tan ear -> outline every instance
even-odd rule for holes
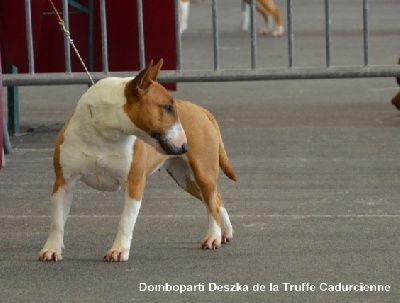
[[[157,81],[158,76],[160,71],[163,64],[163,59],[161,58],[156,65],[152,66],[149,71],[149,78],[154,81]]]
[[[153,67],[153,60],[151,60],[149,64],[136,76],[127,84],[125,90],[125,94],[136,95],[134,96],[139,96],[142,91],[146,90],[151,83],[150,74],[150,72]]]

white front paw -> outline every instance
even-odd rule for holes
[[[62,259],[62,250],[64,247],[63,241],[57,240],[53,240],[58,237],[55,237],[51,235],[50,235],[49,239],[48,239],[43,248],[40,252],[39,255],[39,261],[61,261]]]
[[[202,244],[202,249],[216,249],[220,248],[221,244],[221,236],[219,235],[208,235],[203,239]]]
[[[60,246],[56,246],[50,247],[52,246],[45,245],[43,249],[41,251],[39,255],[39,261],[44,261],[42,262],[51,261],[61,261],[62,259],[62,247]]]
[[[123,262],[128,260],[129,258],[129,249],[113,248],[107,252],[103,258],[104,261],[111,262]]]

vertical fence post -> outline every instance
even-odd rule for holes
[[[330,0],[325,0],[325,21],[326,41],[326,65],[327,67],[331,67],[331,26],[330,7]]]
[[[19,91],[18,87],[14,86],[10,86],[8,87],[7,88],[7,98],[8,120],[8,124],[9,132],[14,135],[19,133]],[[7,64],[6,67],[7,72],[13,74],[18,74],[18,69],[15,65]]]
[[[66,73],[70,74],[72,70],[71,69],[71,60],[70,43],[68,38],[65,34],[64,37],[64,43],[65,63],[65,69]],[[63,10],[63,19],[66,30],[69,31],[70,27],[69,26],[69,16],[68,1],[66,0],[62,0]]]
[[[107,31],[106,10],[106,4],[105,0],[101,0],[100,3],[100,13],[101,31],[101,35],[102,55],[102,68],[104,73],[108,73],[109,69],[108,56],[108,48]]]
[[[94,10],[94,0],[89,0],[88,7],[89,30],[89,36],[88,47],[89,45],[88,54],[88,70],[93,72],[94,68],[94,18],[93,14]]]
[[[179,10],[180,12],[180,0],[174,0],[175,8],[175,28],[176,48],[177,55],[176,64],[176,70],[178,71],[182,71],[182,35],[180,29]]]
[[[26,27],[27,47],[28,58],[29,66],[29,72],[30,74],[34,74],[35,70],[34,63],[34,58],[33,41],[32,26],[31,5],[31,1],[29,0],[25,0],[25,9]]]
[[[257,65],[257,43],[256,38],[257,40],[256,29],[256,2],[255,0],[251,0],[250,9],[251,30],[251,67],[253,70],[256,69]]]
[[[289,67],[294,67],[294,49],[293,51],[294,45],[293,25],[292,2],[292,0],[287,0],[287,25],[288,45],[288,55]]]
[[[145,66],[145,47],[144,38],[143,19],[143,4],[142,0],[137,0],[137,7],[138,27],[139,47],[139,57],[140,69],[143,69]]]
[[[363,0],[363,37],[364,57],[364,66],[368,66],[369,64],[369,32],[368,17],[369,7],[368,0]]]
[[[212,14],[213,34],[214,54],[214,70],[218,70],[220,69],[219,60],[219,36],[218,19],[217,4],[217,0],[212,0]]]

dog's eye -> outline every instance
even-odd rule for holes
[[[174,113],[173,112],[173,106],[171,105],[166,105],[163,107],[166,112],[170,114]]]

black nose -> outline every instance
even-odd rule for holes
[[[188,152],[188,144],[186,143],[184,144],[183,144],[181,148],[181,152],[182,154]]]

